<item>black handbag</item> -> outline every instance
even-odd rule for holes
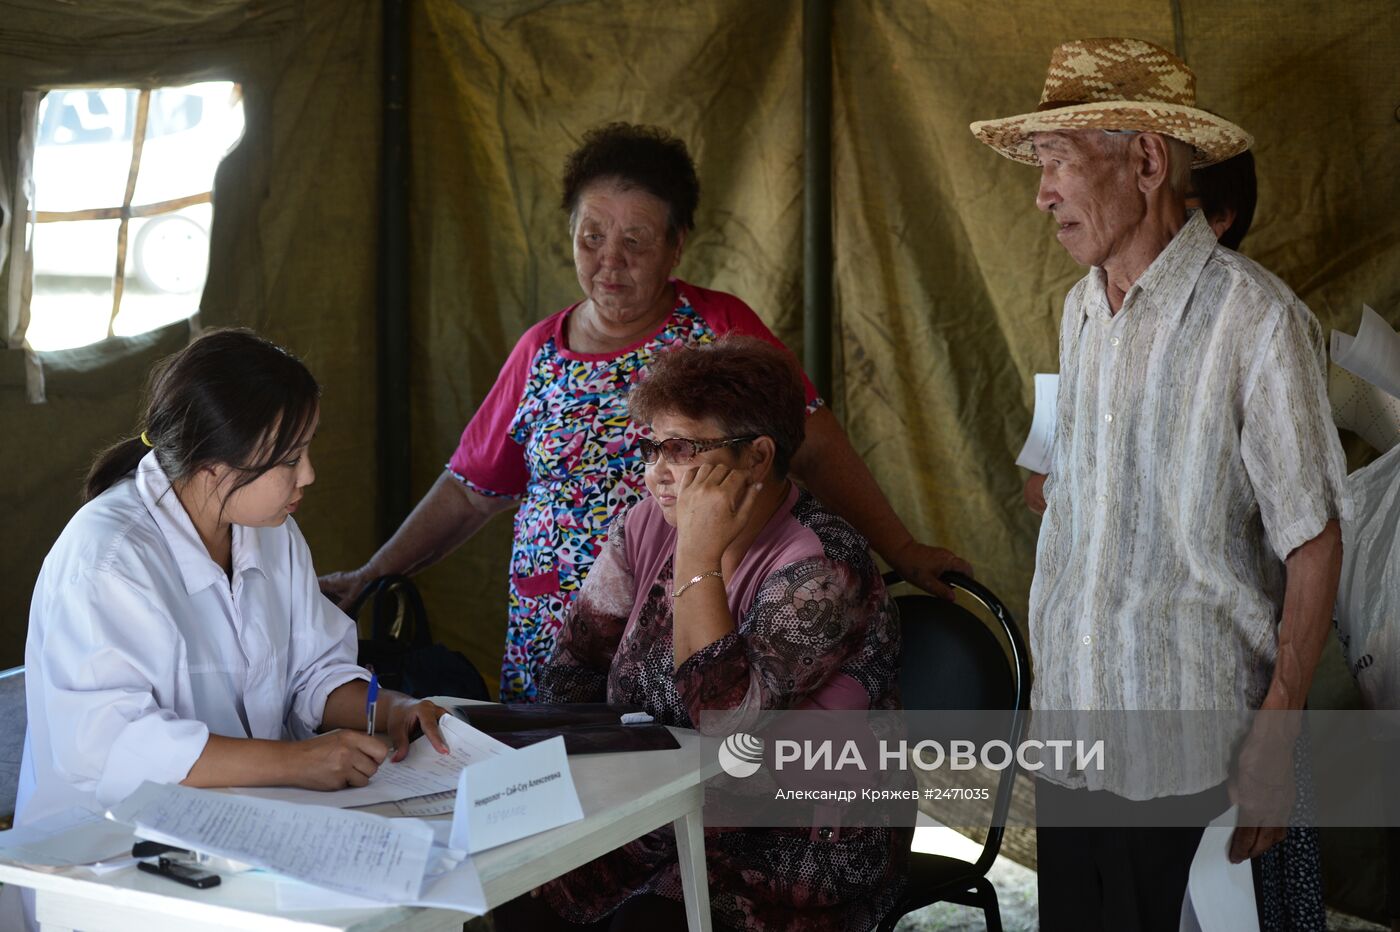
[[[484,680],[472,663],[462,654],[432,640],[426,610],[419,592],[411,580],[401,575],[390,575],[373,580],[357,597],[347,613],[358,621],[364,606],[369,605],[369,637],[359,639],[359,665],[373,668],[382,686],[419,698],[446,696],[484,700],[491,699]]]

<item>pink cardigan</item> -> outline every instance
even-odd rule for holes
[[[724,582],[731,615],[737,623],[752,604],[760,586],[777,568],[823,555],[823,546],[816,534],[795,519],[792,510],[801,490],[790,482],[788,496],[753,542],[737,568]],[[650,590],[675,551],[677,530],[669,524],[654,499],[649,496],[626,515],[625,551],[635,579],[635,597],[623,638],[630,634],[642,610],[645,593]],[[870,708],[870,698],[865,688],[847,674],[836,672],[798,707],[803,709],[864,710]]]

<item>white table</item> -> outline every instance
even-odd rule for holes
[[[671,823],[676,833],[689,929],[710,930],[709,900],[701,817],[705,779],[718,771],[717,760],[697,760],[694,731],[672,729],[683,749],[570,757],[570,765],[586,818],[491,850],[474,857],[489,907],[498,906],[641,835]],[[0,864],[0,882],[36,890],[36,915],[45,932],[76,929],[85,932],[255,930],[329,930],[431,932],[462,929],[464,914],[449,910],[390,907],[378,909],[277,912],[274,878],[262,873],[224,876],[220,886],[199,891],[131,868],[93,880],[78,869],[54,874]]]

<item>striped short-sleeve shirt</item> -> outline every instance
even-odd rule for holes
[[[1060,710],[1245,710],[1259,707],[1271,678],[1284,593],[1284,560],[1292,550],[1319,534],[1328,520],[1348,516],[1344,458],[1327,403],[1321,325],[1296,295],[1258,264],[1218,245],[1202,214],[1196,212],[1128,292],[1118,313],[1110,313],[1103,270],[1094,268],[1068,294],[1062,325],[1056,440],[1031,596],[1030,628],[1036,667],[1033,707]],[[1158,790],[1190,793],[1192,787],[1174,787],[1168,766]],[[1101,788],[1122,792],[1109,773]]]

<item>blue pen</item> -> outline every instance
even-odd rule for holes
[[[375,732],[375,717],[379,684],[377,674],[370,668],[371,675],[367,693],[367,734],[372,737]]]

